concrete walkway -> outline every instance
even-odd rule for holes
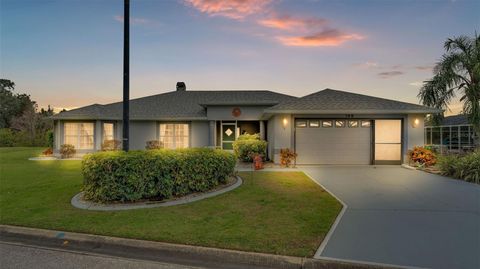
[[[410,170],[397,166],[321,166],[300,168],[344,203],[347,207],[314,257],[329,259],[411,267],[430,268],[480,268],[480,186],[419,171]]]

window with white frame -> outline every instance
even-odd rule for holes
[[[73,145],[77,149],[94,149],[94,123],[70,122],[68,123],[64,123],[64,144],[69,144]]]
[[[113,140],[115,139],[114,130],[114,123],[103,123],[103,140],[104,142],[109,140]]]
[[[181,148],[189,148],[189,124],[183,123],[161,123],[159,129],[160,127],[159,135],[159,139],[162,144],[164,148],[172,149]]]

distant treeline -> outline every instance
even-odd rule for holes
[[[42,108],[39,110],[36,102],[32,100],[28,94],[15,92],[15,83],[7,79],[0,79],[0,147],[25,146],[38,146],[53,147],[53,122],[50,118],[54,113],[50,106],[46,110]]]

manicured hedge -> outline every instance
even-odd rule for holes
[[[122,151],[102,152],[85,155],[82,164],[82,171],[84,179],[84,198],[90,200],[98,202],[125,201],[135,201],[147,199],[166,199],[177,196],[182,196],[190,193],[207,191],[224,182],[233,174],[236,162],[234,155],[226,151],[210,149],[189,149],[171,150],[161,149],[163,150],[131,151],[127,153]]]
[[[252,162],[255,155],[261,155],[263,159],[266,157],[267,141],[260,139],[260,134],[248,135],[250,134],[245,134],[239,136],[235,142],[233,142],[233,149],[235,154],[239,160],[246,162]]]

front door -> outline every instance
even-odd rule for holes
[[[233,142],[235,141],[236,137],[236,125],[235,123],[229,124],[231,123],[226,123],[222,124],[222,149],[227,150],[233,150]]]
[[[375,164],[401,164],[402,128],[402,120],[394,120],[386,119],[384,120],[375,120],[375,146],[374,144],[375,149],[374,154]]]

